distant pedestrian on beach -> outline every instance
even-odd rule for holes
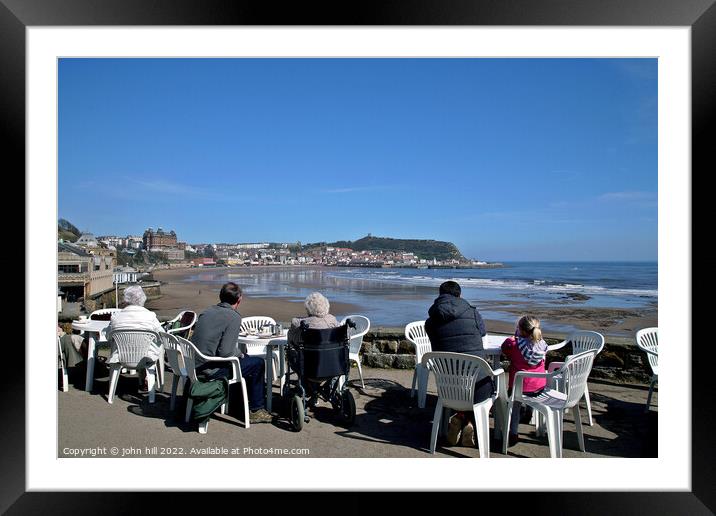
[[[519,319],[514,336],[505,340],[502,345],[502,351],[510,361],[509,374],[509,392],[512,392],[515,376],[518,371],[545,373],[545,358],[547,350],[547,343],[543,340],[539,320],[533,316],[525,315]],[[520,413],[521,403],[514,403],[510,421],[508,445],[513,447],[518,441],[518,429],[520,421]],[[523,394],[527,396],[535,396],[541,393],[546,385],[546,378],[524,378],[523,383]]]
[[[242,299],[242,290],[236,283],[228,282],[222,286],[219,295],[220,303],[210,307],[200,314],[194,328],[191,340],[200,352],[207,356],[224,357],[238,357],[242,376],[246,380],[251,423],[269,422],[273,418],[265,409],[265,363],[263,358],[244,355],[238,348],[238,339],[241,326],[241,318],[238,307]],[[228,378],[233,374],[230,365],[218,366],[216,362],[207,362],[196,368],[202,379]]]
[[[446,281],[439,286],[439,295],[427,312],[429,316],[425,323],[426,332],[431,342],[432,351],[464,353],[476,355],[484,349],[482,339],[486,334],[485,326],[482,317],[475,307],[471,305],[461,297],[461,288],[456,281]],[[450,419],[448,427],[447,441],[449,445],[455,445],[460,441],[463,446],[475,446],[473,413],[456,412]],[[484,375],[476,382],[474,399],[475,403],[488,399],[494,392],[494,385],[490,377]]]

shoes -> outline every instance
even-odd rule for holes
[[[267,411],[263,408],[262,408],[255,411],[251,411],[249,419],[250,423],[264,423],[273,421],[273,416]]]
[[[472,422],[468,421],[462,429],[461,445],[467,447],[475,447],[475,431]]]
[[[519,435],[510,433],[508,439],[508,447],[512,447],[518,443],[519,439]]]
[[[458,412],[450,417],[448,426],[448,430],[446,439],[448,445],[453,446],[457,445],[460,440],[462,429],[463,421],[461,416]]]

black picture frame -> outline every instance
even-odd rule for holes
[[[711,171],[716,169],[708,131],[714,124],[716,93],[716,10],[713,0],[456,0],[448,3],[440,0],[370,1],[351,3],[298,2],[279,9],[270,3],[231,2],[227,0],[103,0],[0,0],[0,96],[2,123],[0,129],[5,147],[6,174],[23,178],[25,167],[25,29],[31,26],[150,25],[426,25],[681,26],[691,26],[692,118],[692,185]],[[555,502],[562,512],[586,514],[711,514],[716,508],[716,462],[710,434],[714,420],[707,381],[709,377],[709,360],[695,360],[692,364],[692,491],[661,493],[638,492],[600,493],[561,493],[557,503],[554,493],[510,493],[510,504],[522,503],[529,513],[555,514]],[[136,503],[149,498],[148,494],[108,493],[25,493],[25,354],[17,353],[11,367],[4,367],[0,379],[3,409],[0,472],[0,511],[12,514],[38,513],[69,514],[128,512]],[[704,320],[706,306],[693,303],[692,321]],[[480,493],[485,506],[505,497]],[[344,510],[360,497],[352,493],[341,504]],[[692,216],[692,231],[704,227],[705,221]],[[307,494],[293,498],[305,508],[310,502]],[[714,281],[707,279],[698,283],[701,290],[709,288]],[[192,495],[173,493],[172,500]],[[159,510],[172,510],[168,504]],[[672,343],[691,346],[691,342]],[[421,503],[422,496],[412,498]]]

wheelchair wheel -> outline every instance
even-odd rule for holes
[[[356,407],[354,398],[351,392],[346,389],[341,395],[340,406],[339,411],[341,417],[346,425],[350,426],[354,424],[356,413]]]
[[[298,395],[294,395],[291,399],[290,404],[290,417],[293,428],[296,432],[300,432],[303,428],[304,422],[305,411],[302,397]]]

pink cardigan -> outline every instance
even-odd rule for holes
[[[509,375],[509,388],[512,389],[516,372],[520,371],[524,371],[541,373],[545,373],[545,361],[543,360],[535,366],[530,366],[524,358],[517,345],[517,339],[514,337],[509,337],[503,343],[501,347],[503,353],[510,360]],[[523,381],[523,392],[529,393],[540,390],[546,386],[546,378],[525,378]]]

